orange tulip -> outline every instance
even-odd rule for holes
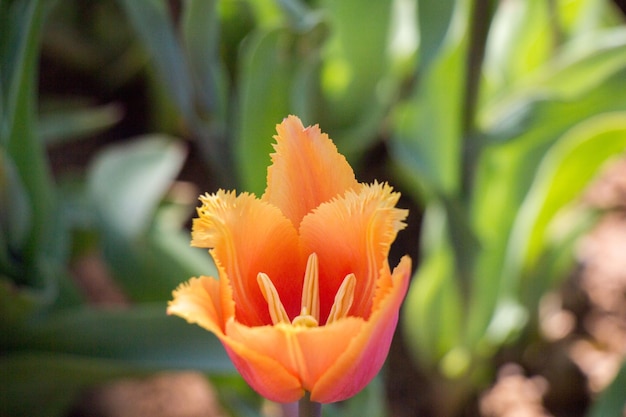
[[[329,138],[316,126],[304,128],[299,118],[290,115],[277,128],[275,151],[268,171],[266,191],[260,200],[251,194],[222,191],[200,197],[201,205],[193,224],[192,246],[209,248],[219,272],[219,279],[204,276],[193,278],[175,289],[167,314],[176,314],[211,331],[220,339],[237,369],[251,386],[264,397],[277,402],[294,402],[309,391],[311,401],[325,403],[343,400],[357,393],[378,373],[387,355],[398,317],[399,308],[407,290],[412,262],[406,255],[392,273],[387,260],[389,249],[398,231],[403,229],[407,211],[394,208],[400,195],[385,183],[362,184],[356,181],[352,169]]]

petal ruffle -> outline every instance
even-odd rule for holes
[[[220,189],[216,194],[200,196],[202,205],[198,210],[199,217],[194,219],[192,233],[192,245],[197,247],[212,248],[211,253],[216,263],[222,267],[230,283],[236,308],[235,312],[237,320],[247,325],[263,325],[271,323],[266,302],[257,284],[257,274],[262,272],[270,276],[283,301],[288,314],[293,317],[299,314],[304,265],[300,257],[298,235],[292,224],[276,207],[256,199],[253,195],[246,193],[236,196],[235,192],[226,192]]]
[[[360,192],[349,191],[342,196],[322,205],[303,219],[300,228],[300,240],[305,253],[317,252],[320,274],[320,323],[324,323],[334,300],[334,296],[344,277],[350,273],[355,273],[357,284],[351,314],[368,319],[381,270],[386,263],[390,246],[399,230],[405,227],[403,221],[407,215],[407,210],[394,208],[400,195],[386,184],[375,183],[370,185],[363,185]]]
[[[228,309],[232,312],[234,308],[232,300],[223,302],[220,293],[220,284],[218,280],[211,277],[202,276],[198,278],[192,278],[188,281],[180,285],[177,289],[173,291],[173,298],[168,304],[167,313],[177,315],[185,319],[190,323],[194,323],[216,334],[222,333],[225,325],[225,317],[229,315]]]
[[[326,134],[322,133],[317,125],[305,128],[297,116],[288,116],[277,128],[275,151],[272,155],[272,165],[268,168],[267,187],[262,199],[279,208],[286,217],[290,219],[297,229],[304,216],[322,203],[344,193],[349,189],[357,189],[359,185],[350,166],[343,155],[338,152],[336,147]]]
[[[387,293],[376,307],[358,335],[352,339],[346,351],[340,356],[336,360],[311,390],[311,400],[316,402],[327,403],[345,400],[354,395],[362,389],[376,376],[383,364],[388,353],[397,322],[400,306],[406,294],[411,274],[411,259],[405,255],[394,270],[390,280],[391,286],[383,290]]]

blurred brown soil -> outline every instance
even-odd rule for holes
[[[218,402],[212,387],[203,375],[193,372],[168,372],[154,375],[148,378],[138,379],[122,379],[85,390],[67,417],[186,417],[225,417]]]

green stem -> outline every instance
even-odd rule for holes
[[[307,392],[303,398],[299,402],[299,417],[321,417],[321,403],[313,402],[310,399],[310,394]]]
[[[482,66],[485,53],[487,36],[496,5],[493,0],[473,0],[471,10],[469,41],[465,79],[465,92],[462,121],[463,145],[463,161],[462,194],[466,199],[471,191],[473,170],[474,170],[479,149],[476,140],[476,117]]]

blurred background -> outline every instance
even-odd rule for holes
[[[0,416],[281,416],[281,408],[260,398],[241,380],[214,335],[164,313],[173,288],[191,276],[216,274],[207,252],[189,247],[189,228],[199,194],[223,188],[262,194],[275,125],[289,114],[297,114],[306,125],[318,123],[350,161],[360,182],[388,181],[404,195],[399,205],[410,210],[407,228],[392,247],[391,265],[407,252],[415,260],[415,272],[387,364],[379,376],[356,398],[324,408],[325,416],[487,416],[626,417],[626,4],[620,0],[259,0],[0,0]]]

